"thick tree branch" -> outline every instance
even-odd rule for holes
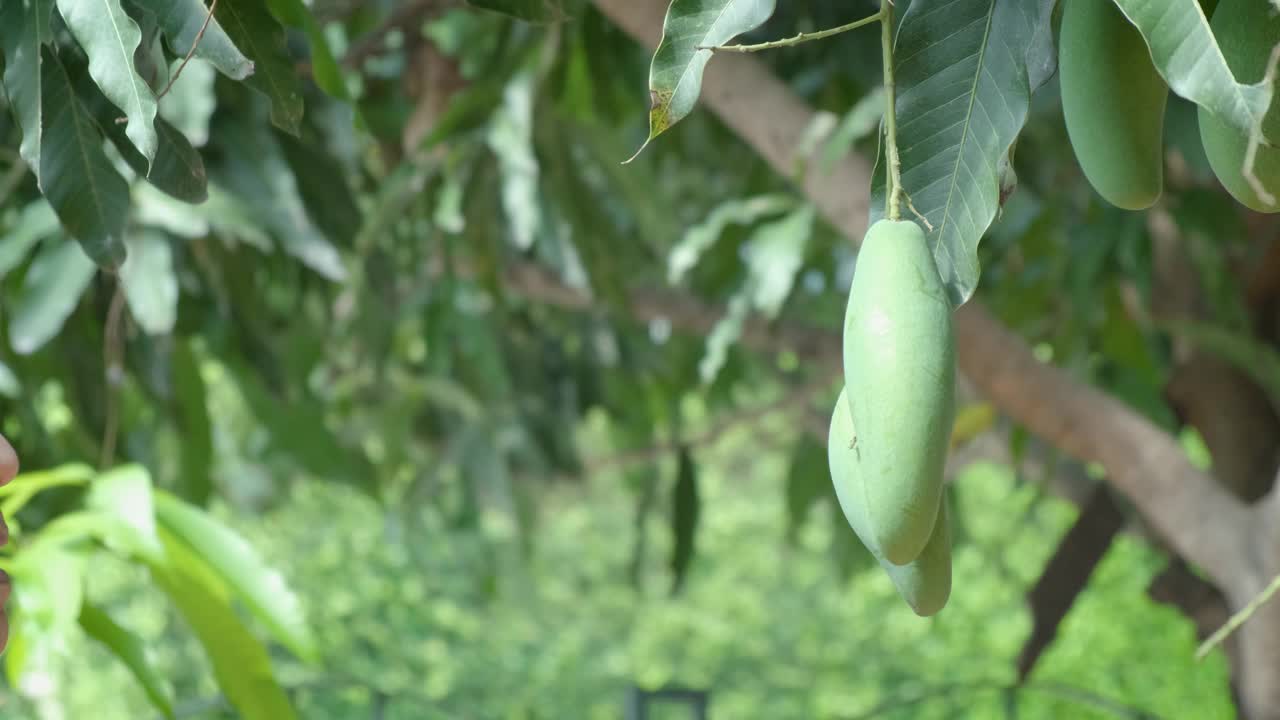
[[[1221,585],[1239,587],[1258,575],[1246,551],[1252,517],[1246,507],[1189,463],[1177,442],[1120,402],[1034,358],[1024,341],[1005,328],[975,299],[956,312],[960,368],[996,406],[1029,429],[1078,459],[1101,462],[1112,485],[1131,499],[1151,525],[1177,552],[1201,568]],[[747,56],[723,56],[709,63],[703,82],[702,100],[779,172],[788,175],[793,167],[793,154],[813,118],[812,110],[760,62]],[[850,156],[826,172],[812,163],[802,181],[803,191],[830,222],[857,244],[866,230],[870,168],[865,158]],[[599,10],[652,51],[660,38],[666,4],[660,0],[593,0]],[[839,338],[832,333],[818,355],[830,358],[839,353]],[[674,323],[681,315],[667,315]]]

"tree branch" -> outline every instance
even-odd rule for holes
[[[1189,462],[1176,441],[1122,403],[1052,367],[1036,361],[1025,342],[1001,325],[976,299],[955,313],[960,368],[999,409],[1074,457],[1103,464],[1110,484],[1130,498],[1153,527],[1179,554],[1199,566],[1220,585],[1238,587],[1257,574],[1245,550],[1253,519],[1247,508]],[[722,120],[786,177],[793,167],[793,155],[814,112],[759,61],[741,54],[713,58],[704,75],[702,98]],[[802,183],[803,192],[846,237],[858,244],[866,228],[871,170],[866,158],[851,155],[827,169],[810,163]],[[660,40],[666,3],[659,0],[593,0],[599,10],[652,51]],[[839,362],[839,338],[832,332],[823,343],[804,343],[820,356]],[[797,340],[817,340],[804,332]],[[744,334],[744,342],[756,339]]]

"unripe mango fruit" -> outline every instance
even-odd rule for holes
[[[899,594],[919,616],[929,616],[941,610],[948,601],[952,583],[951,548],[949,512],[945,499],[940,503],[937,519],[927,545],[917,558],[905,565],[895,565],[884,558],[869,529],[865,503],[865,488],[859,468],[857,444],[853,444],[854,428],[843,389],[834,410],[829,429],[828,450],[830,470],[838,501],[849,524],[890,578]]]
[[[1238,82],[1255,83],[1262,80],[1272,47],[1280,41],[1280,18],[1268,0],[1221,0],[1212,16],[1210,25],[1228,65]],[[1211,167],[1221,183],[1237,201],[1258,212],[1273,213],[1280,211],[1280,203],[1267,204],[1260,198],[1243,175],[1244,158],[1247,147],[1247,134],[1200,107],[1198,113],[1202,143]],[[1266,191],[1280,198],[1280,148],[1259,146],[1255,156],[1253,172]],[[1271,138],[1280,138],[1280,113],[1273,111],[1265,118],[1264,133]]]
[[[1059,77],[1063,110],[1067,133],[1082,170],[1091,185],[1103,199],[1122,209],[1142,210],[1154,204],[1163,190],[1163,118],[1170,89],[1155,69],[1146,41],[1111,0],[1065,0],[1059,38]]]
[[[951,308],[923,230],[912,221],[879,220],[869,229],[859,252],[846,311],[843,338],[843,360],[848,407],[858,435],[859,468],[864,485],[868,533],[890,563],[903,565],[917,558],[930,540],[942,495],[944,467],[954,418],[955,348]]]

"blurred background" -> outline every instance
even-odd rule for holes
[[[954,588],[948,608],[930,620],[915,616],[847,526],[830,487],[824,438],[840,379],[834,357],[855,247],[716,114],[700,108],[623,166],[647,134],[649,50],[589,2],[277,1],[220,0],[214,16],[258,66],[246,85],[214,69],[223,58],[186,55],[161,8],[182,5],[199,27],[204,11],[187,3],[123,2],[143,31],[136,67],[155,89],[183,67],[158,109],[187,174],[156,164],[151,184],[138,177],[73,39],[56,13],[49,35],[86,119],[108,135],[106,157],[127,181],[126,265],[101,273],[59,225],[25,157],[15,113],[0,113],[0,427],[21,455],[24,475],[0,494],[14,536],[3,557],[15,583],[0,716],[17,719],[282,718],[620,718],[647,691],[693,691],[648,708],[652,720],[694,718],[699,696],[711,718],[1222,718],[1236,715],[1227,660],[1220,650],[1197,662],[1195,646],[1226,614],[1190,617],[1161,593],[1161,580],[1186,573],[1127,506],[1100,489],[1105,473],[1062,456],[964,387],[949,473],[955,512]],[[1016,155],[1017,187],[981,246],[983,300],[1044,359],[1111,393],[1180,439],[1190,459],[1207,468],[1212,454],[1169,390],[1180,361],[1168,330],[1151,319],[1169,285],[1157,257],[1175,257],[1185,289],[1225,332],[1239,332],[1254,307],[1239,273],[1266,255],[1277,228],[1237,207],[1208,172],[1190,104],[1170,98],[1168,200],[1147,215],[1112,209],[1094,195],[1074,164],[1053,80],[1036,94]],[[882,103],[879,31],[875,26],[754,57],[815,111],[804,162],[836,166],[854,154],[873,158]],[[1033,634],[1032,592],[1086,505],[1103,496],[1115,517],[1047,594],[1066,603],[1046,636]],[[782,2],[769,22],[740,40],[752,43],[838,25],[876,11],[878,2]],[[159,545],[184,566],[157,561]]]

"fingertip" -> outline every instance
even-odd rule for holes
[[[6,484],[10,481],[18,474],[20,467],[18,456],[12,446],[4,436],[0,434],[0,485]]]

